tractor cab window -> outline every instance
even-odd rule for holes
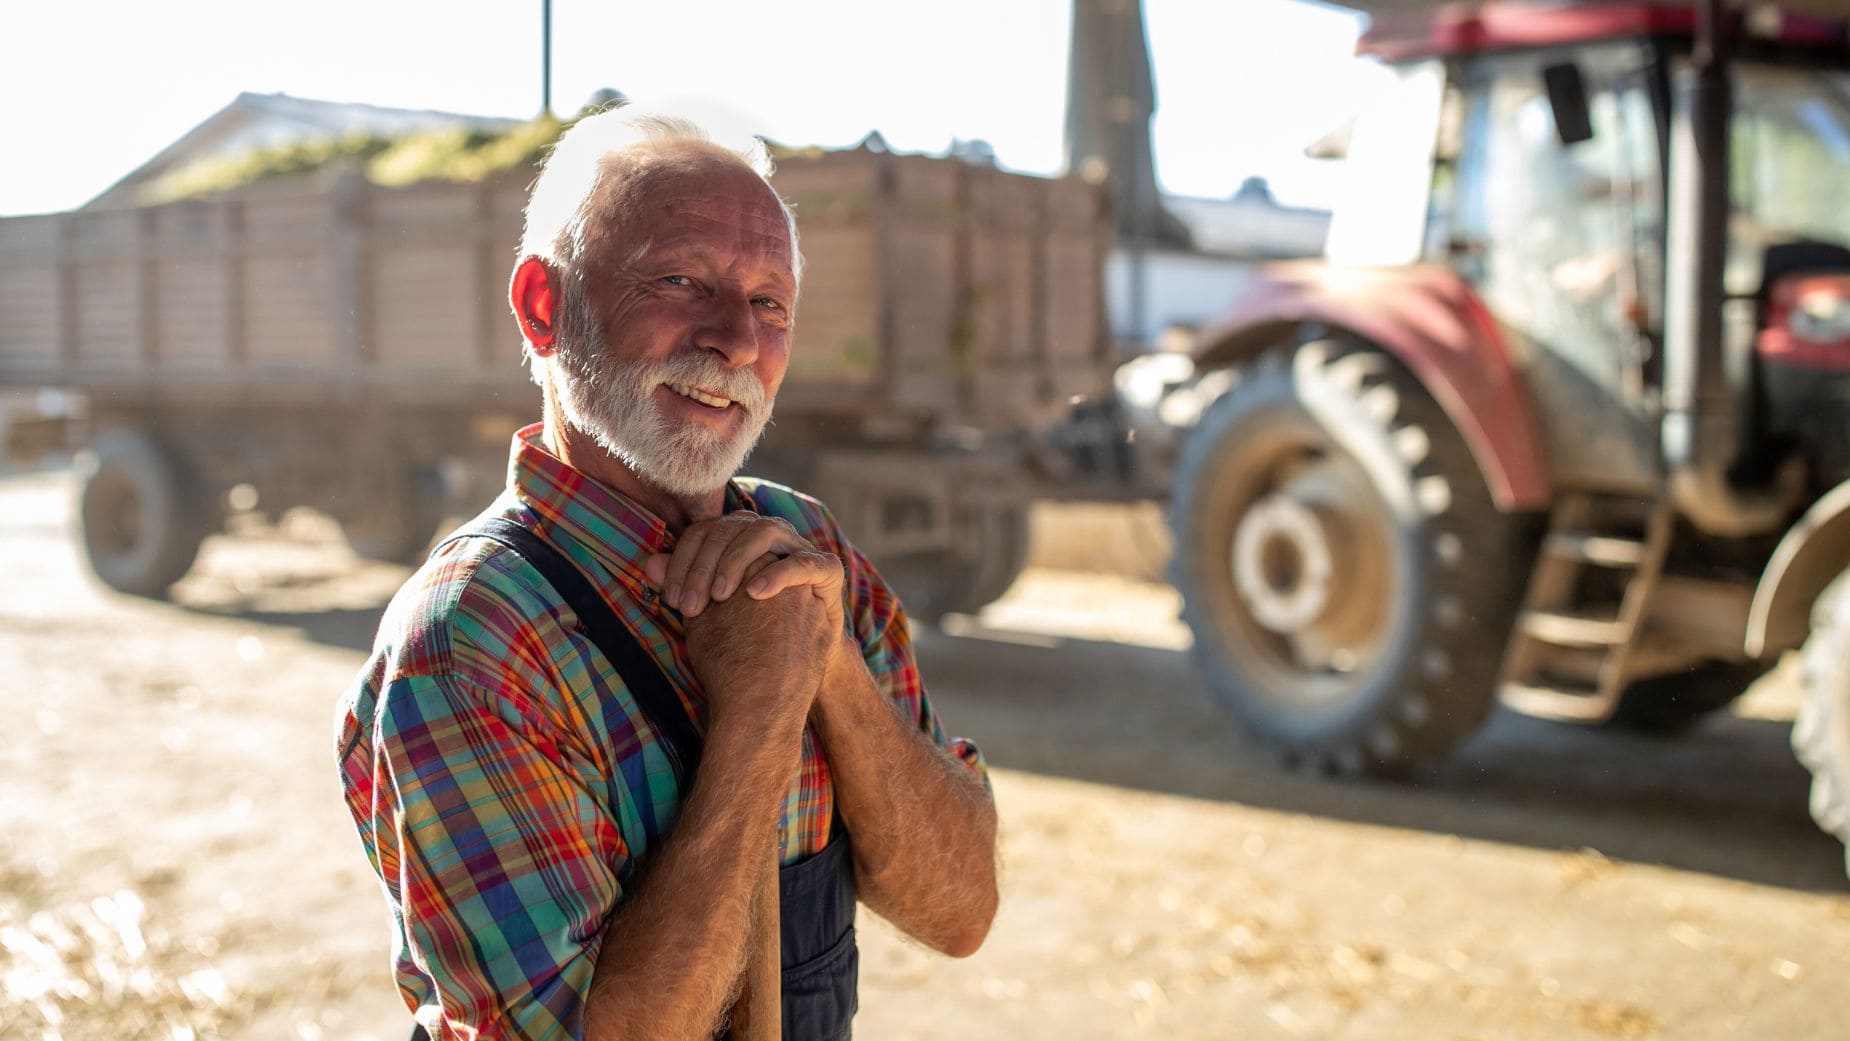
[[[1731,293],[1750,294],[1758,288],[1760,262],[1768,245],[1806,238],[1850,247],[1850,71],[1795,68],[1743,62],[1735,64],[1731,186],[1735,209],[1731,224],[1728,288]]]
[[[1546,412],[1587,417],[1584,427],[1549,442],[1555,477],[1588,481],[1617,490],[1653,485],[1656,463],[1645,398],[1662,286],[1663,185],[1656,117],[1648,84],[1648,52],[1640,45],[1623,42],[1585,47],[1485,56],[1461,69],[1467,109],[1446,241],[1451,263],[1475,288],[1507,333]],[[1565,80],[1576,81],[1571,110],[1578,132],[1562,133],[1548,86]]]
[[[1607,313],[1608,340],[1626,324],[1654,330],[1661,284],[1662,190],[1656,123],[1639,50],[1628,46],[1501,56],[1482,60],[1470,72],[1465,154],[1461,159],[1448,243],[1463,272],[1474,279],[1504,320],[1532,338],[1550,339],[1585,321],[1594,310]],[[1549,69],[1568,63],[1581,70],[1592,137],[1564,144],[1545,85]]]

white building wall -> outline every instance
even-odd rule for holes
[[[1133,298],[1133,270],[1137,259],[1123,248],[1114,249],[1106,262],[1107,303],[1113,336],[1119,342],[1153,346],[1164,329],[1176,325],[1200,327],[1228,313],[1262,261],[1253,259],[1172,252],[1148,252],[1143,254],[1145,295],[1141,321],[1137,319]]]

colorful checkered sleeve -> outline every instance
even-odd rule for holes
[[[393,684],[386,693],[381,726],[392,736],[378,745],[389,788],[380,794],[396,802],[397,883],[412,955],[433,980],[436,1000],[450,1024],[476,1024],[491,1036],[525,1039],[579,1037],[582,1001],[591,981],[605,918],[622,894],[610,858],[621,853],[621,838],[601,803],[560,761],[557,740],[496,709],[493,697],[450,678],[413,677]]]
[[[529,1039],[581,1037],[582,1002],[591,981],[606,918],[620,899],[629,854],[606,784],[607,768],[572,730],[571,701],[551,696],[556,687],[539,675],[560,657],[482,581],[457,578],[460,566],[429,572],[419,597],[398,604],[415,617],[385,626],[391,642],[351,695],[342,765],[348,802],[396,913],[398,977],[409,1006],[443,1014],[439,1036]],[[461,587],[454,599],[444,596],[445,584]]]

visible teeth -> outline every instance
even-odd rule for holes
[[[720,408],[727,407],[732,404],[731,400],[707,394],[693,387],[668,382],[668,387],[677,393],[711,407]]]

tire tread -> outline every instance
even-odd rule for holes
[[[1262,745],[1283,761],[1320,773],[1392,772],[1439,757],[1480,725],[1493,707],[1496,672],[1519,602],[1519,585],[1536,541],[1533,523],[1497,511],[1471,454],[1443,411],[1411,374],[1384,352],[1360,342],[1323,340],[1286,350],[1274,349],[1245,365],[1231,390],[1207,408],[1178,465],[1171,521],[1177,538],[1171,577],[1184,596],[1183,617],[1196,635],[1195,653],[1212,689]],[[1318,379],[1349,403],[1350,433],[1381,441],[1387,457],[1403,467],[1407,488],[1427,538],[1424,562],[1428,586],[1415,638],[1397,682],[1360,720],[1309,740],[1286,734],[1244,693],[1240,676],[1207,642],[1216,629],[1201,587],[1193,533],[1201,505],[1190,492],[1202,484],[1231,430],[1257,406],[1278,401],[1278,379]],[[1497,563],[1493,568],[1465,566],[1473,561]]]

